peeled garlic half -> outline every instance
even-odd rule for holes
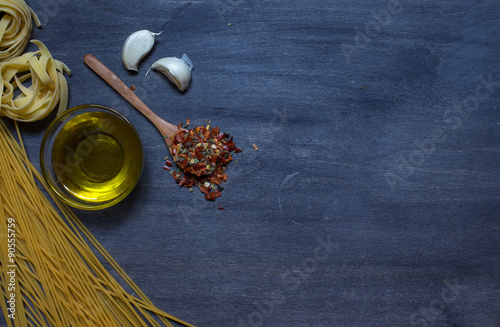
[[[193,66],[191,61],[186,54],[183,54],[181,59],[174,57],[167,57],[160,59],[153,63],[153,64],[146,74],[147,75],[151,69],[157,70],[161,72],[166,75],[169,80],[181,91],[186,90],[189,86],[191,78],[191,71]]]
[[[129,70],[137,71],[138,64],[151,50],[154,44],[155,36],[162,33],[155,33],[148,30],[140,30],[133,33],[128,37],[124,43],[122,50],[122,60],[125,67]]]

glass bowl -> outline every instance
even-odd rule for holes
[[[43,176],[50,187],[64,202],[73,207],[88,210],[95,210],[107,208],[123,200],[134,188],[140,179],[144,164],[144,154],[141,140],[134,126],[121,114],[115,110],[101,105],[88,104],[71,108],[59,116],[50,124],[42,140],[40,152],[40,163]]]

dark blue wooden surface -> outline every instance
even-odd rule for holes
[[[494,0],[472,1],[329,1],[321,0],[113,1],[30,0],[30,4],[44,24],[32,34],[47,45],[54,57],[69,65],[70,107],[90,102],[111,106],[126,114],[139,131],[146,149],[146,166],[141,182],[130,197],[113,208],[97,212],[76,212],[90,230],[158,307],[200,327],[299,326],[499,326],[500,322],[500,3]],[[130,85],[135,85],[137,95],[164,119],[176,124],[189,118],[195,126],[209,121],[234,135],[237,145],[244,150],[228,168],[229,178],[222,196],[214,202],[205,201],[200,192],[179,188],[162,168],[167,150],[155,128],[82,63],[84,54],[92,53]],[[180,93],[156,72],[143,76],[153,61],[165,56],[180,56],[185,52],[195,64],[190,90]],[[142,61],[138,75],[127,72],[121,62],[121,47],[128,34],[140,29],[162,31],[151,54]],[[38,166],[38,148],[50,118],[38,123],[21,125],[30,155]]]

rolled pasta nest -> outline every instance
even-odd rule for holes
[[[53,59],[47,47],[41,42],[37,40],[31,40],[40,50],[23,54],[30,39],[33,22],[39,27],[41,22],[34,11],[28,6],[24,0],[0,0],[0,83],[2,97],[0,107],[0,116],[5,116],[18,121],[28,122],[42,119],[49,115],[58,104],[58,114],[66,110],[68,101],[68,88],[64,73],[71,74],[67,66],[60,61]]]
[[[35,52],[29,52],[22,55],[0,63],[0,86],[2,89],[2,96],[0,110],[0,116],[5,116],[18,121],[28,122],[43,119],[59,104],[58,109],[58,114],[66,110],[68,101],[68,88],[66,80],[63,73],[65,72],[69,75],[71,72],[63,62],[53,59],[47,47],[41,42],[37,40],[31,41],[38,46],[39,50]],[[25,86],[29,81],[31,85]]]
[[[0,0],[0,60],[7,60],[13,58],[22,54],[28,44],[32,28],[32,21],[34,20],[38,28],[41,24],[39,18],[32,9],[28,6],[24,0]]]

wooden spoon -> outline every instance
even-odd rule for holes
[[[146,106],[138,96],[118,77],[108,68],[94,56],[91,54],[86,54],[83,60],[93,71],[103,79],[116,91],[132,105],[150,120],[160,132],[164,139],[169,149],[173,142],[171,136],[177,133],[181,128],[162,119],[153,112],[150,108]]]

